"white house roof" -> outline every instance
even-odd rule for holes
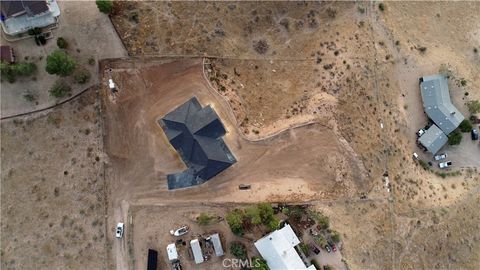
[[[270,269],[277,269],[300,270],[306,269],[311,270],[317,270],[313,265],[307,268],[294,247],[300,243],[299,240],[288,223],[283,228],[275,231],[255,242],[255,246],[267,263]]]
[[[172,243],[168,245],[167,248],[168,259],[171,261],[178,260],[178,255],[176,247],[174,243]]]
[[[203,254],[198,239],[194,239],[190,241],[191,248],[193,252],[194,258],[196,264],[200,264],[200,263],[204,262]]]

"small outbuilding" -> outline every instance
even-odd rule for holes
[[[167,246],[167,252],[169,261],[174,261],[178,260],[178,253],[176,248],[175,243],[172,243]]]
[[[224,255],[224,251],[221,242],[220,237],[218,233],[210,235],[209,239],[213,245],[216,257],[217,256],[222,256]]]
[[[194,239],[190,241],[190,245],[193,253],[194,259],[196,264],[200,264],[200,263],[204,262],[204,259],[202,251],[199,240],[198,239]]]
[[[423,146],[430,152],[435,155],[448,141],[448,139],[444,132],[438,127],[434,124],[429,128],[428,128],[422,136],[418,139],[419,143]]]
[[[10,46],[3,45],[5,46],[0,46],[0,60],[6,63],[8,63],[10,64],[15,62],[15,58],[13,50]]]

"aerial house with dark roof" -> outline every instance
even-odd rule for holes
[[[202,107],[197,99],[193,97],[159,120],[160,125],[164,131],[169,141],[179,154],[188,168],[182,172],[167,175],[168,187],[170,189],[184,188],[201,184],[207,181],[229,167],[237,161],[221,137],[227,132],[226,131],[220,119],[211,106]]]

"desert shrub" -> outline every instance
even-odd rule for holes
[[[268,51],[269,47],[267,41],[262,39],[262,40],[255,41],[253,46],[256,52],[260,54],[264,54]]]
[[[27,93],[23,95],[24,99],[29,102],[34,102],[36,100],[36,96],[34,94],[30,93]]]
[[[462,86],[466,86],[467,84],[467,80],[463,78],[460,80],[461,87]]]
[[[113,8],[113,2],[109,0],[96,0],[96,4],[99,11],[106,14],[110,14],[112,12]]]
[[[331,8],[327,8],[326,12],[328,16],[328,17],[333,18],[335,18],[337,13],[337,11],[335,9]]]
[[[333,242],[338,243],[341,241],[341,237],[339,233],[336,231],[332,231],[331,238]]]
[[[260,257],[252,257],[252,265],[251,269],[254,270],[269,270],[269,268],[267,264],[266,260]]]
[[[428,171],[430,169],[428,163],[423,160],[420,160],[418,161],[421,166],[423,169]]]
[[[60,50],[56,50],[47,56],[47,60],[46,71],[50,74],[55,74],[60,76],[63,77],[70,75],[74,70],[76,66],[76,61],[70,56],[64,52]]]
[[[279,229],[280,224],[280,220],[278,218],[274,217],[273,217],[265,224],[270,231],[273,231]]]
[[[245,245],[239,242],[232,242],[230,246],[230,253],[237,258],[242,259],[246,259],[247,257],[247,251]]]
[[[478,53],[478,49],[475,47],[474,46],[473,51],[475,54]]]
[[[323,268],[323,270],[334,270],[334,268],[332,266],[328,265],[324,265]]]
[[[58,39],[57,37],[57,46],[61,49],[66,49],[68,47],[68,43],[63,37],[59,37]]]
[[[475,114],[480,112],[480,101],[478,100],[473,100],[468,102],[467,101],[467,106],[469,110],[470,113]]]
[[[230,227],[233,233],[238,235],[242,234],[243,230],[243,225],[245,216],[243,211],[239,209],[234,209],[236,210],[231,211],[226,214],[226,220]]]
[[[421,52],[421,53],[425,53],[427,51],[427,47],[421,46],[416,48],[418,49],[417,50]]]
[[[456,130],[450,134],[448,138],[448,143],[451,145],[457,145],[461,143],[462,138],[462,134],[457,130]]]
[[[385,6],[384,3],[379,3],[378,8],[379,6],[379,10],[384,11],[385,10]]]
[[[250,221],[253,225],[258,225],[262,224],[262,218],[260,214],[259,208],[256,206],[250,206],[252,207],[248,207],[245,211],[245,215]]]
[[[464,119],[460,124],[459,127],[460,131],[466,133],[466,132],[470,132],[471,131],[473,127],[471,123],[468,119]]]
[[[84,84],[89,81],[90,77],[91,76],[89,71],[85,69],[81,69],[77,71],[76,71],[74,75],[74,79],[76,83],[80,84]]]
[[[88,59],[88,64],[90,65],[94,65],[96,61],[94,61],[96,60],[92,57]]]
[[[214,217],[207,215],[209,214],[203,213],[201,213],[197,218],[197,223],[200,225],[204,226],[209,224],[213,218]]]
[[[64,97],[71,94],[71,88],[65,81],[61,80],[57,80],[54,84],[50,90],[50,94],[55,97],[59,98]]]

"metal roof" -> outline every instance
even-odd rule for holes
[[[216,112],[209,106],[202,108],[196,97],[191,98],[191,99],[163,117],[159,122],[171,144],[175,148],[182,158],[188,169],[180,173],[172,174],[167,175],[168,185],[169,189],[175,189],[188,187],[201,184],[210,179],[236,162],[235,158],[221,137],[226,133],[226,131]]]
[[[424,109],[429,118],[447,135],[457,128],[464,119],[464,117],[451,102],[449,92],[447,80],[444,76],[436,74],[438,75],[426,76],[421,78],[420,86]]]
[[[298,270],[302,269],[315,270],[315,266],[312,265],[307,268],[294,247],[300,243],[298,238],[293,231],[289,224],[287,224],[281,229],[277,230],[258,240],[254,244],[258,251],[267,262],[269,269],[293,269]]]
[[[200,264],[200,263],[204,262],[204,260],[202,250],[198,239],[194,239],[190,241],[190,245],[193,252],[194,259],[196,264]]]
[[[167,249],[168,259],[171,261],[177,260],[178,259],[178,255],[177,250],[175,244],[176,243],[172,243],[168,245],[166,249]]]
[[[7,0],[1,0],[1,12],[4,17],[9,18],[9,17],[22,15],[23,13],[27,13],[27,15],[32,16],[40,14],[49,10],[46,0],[39,1],[31,0],[27,1],[23,0],[13,0],[15,1]]]
[[[221,242],[220,237],[218,233],[210,235],[211,240],[215,251],[216,256],[223,256],[224,254],[223,248]]]
[[[447,143],[448,139],[444,132],[438,127],[436,125],[432,125],[418,140],[427,150],[433,154],[435,154]]]

